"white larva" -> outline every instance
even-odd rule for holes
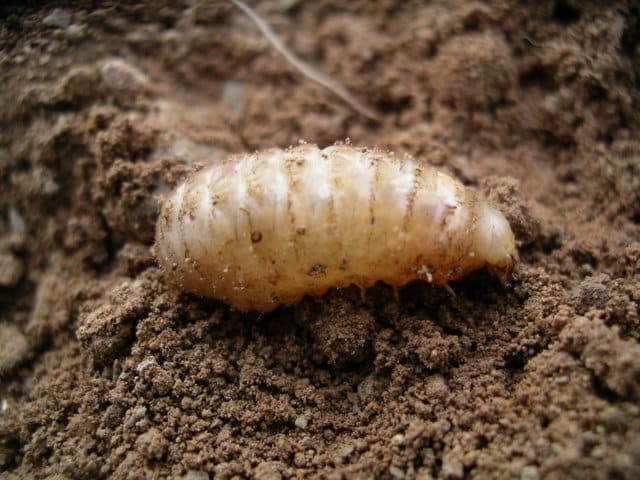
[[[222,300],[241,311],[257,310],[267,312],[283,304],[294,304],[306,295],[321,296],[331,287],[341,288],[354,284],[364,289],[379,281],[399,287],[412,280],[421,279],[442,285],[482,267],[504,276],[516,266],[517,254],[513,233],[504,216],[456,180],[430,167],[377,150],[336,145],[321,149],[313,145],[304,144],[287,150],[272,149],[249,155],[234,156],[223,162],[202,170],[179,186],[164,204],[157,224],[155,254],[161,266],[183,290]]]

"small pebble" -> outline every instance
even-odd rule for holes
[[[295,421],[295,425],[297,428],[304,429],[308,426],[308,420],[307,418],[303,416],[299,416]]]
[[[528,466],[523,467],[521,473],[521,480],[539,480],[540,476],[539,471],[537,467],[532,465],[528,465]]]
[[[83,24],[74,24],[69,25],[66,29],[66,33],[67,37],[74,40],[81,39],[86,34],[87,26]]]
[[[233,113],[239,113],[243,110],[245,103],[245,88],[243,83],[238,81],[230,80],[224,84],[221,96],[221,102],[227,105]]]
[[[145,90],[148,86],[149,82],[145,74],[140,70],[121,59],[117,58],[106,60],[100,69],[100,73],[104,84],[107,88],[114,92],[132,94]]]
[[[363,404],[367,403],[370,398],[372,398],[375,393],[376,385],[376,379],[374,374],[371,374],[364,378],[357,388],[357,392],[360,399]]]
[[[46,26],[61,28],[67,28],[71,22],[71,13],[65,9],[55,8],[50,14],[43,19],[42,23]]]
[[[17,209],[14,207],[9,207],[9,222],[12,230],[17,233],[21,234],[25,232],[26,228],[26,224],[24,219]]]
[[[401,480],[405,478],[405,472],[401,469],[397,467],[392,465],[389,469],[389,472],[391,476],[399,480]]]
[[[354,451],[354,447],[350,445],[345,445],[345,446],[341,448],[340,452],[343,456],[347,456],[351,455]]]
[[[133,415],[130,418],[128,422],[130,428],[131,427],[132,427],[140,420],[145,416],[147,412],[147,408],[143,406],[142,406],[138,408],[137,408]]]
[[[199,470],[189,470],[183,478],[185,479],[183,480],[209,480],[209,475],[207,472]]]

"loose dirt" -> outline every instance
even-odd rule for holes
[[[254,7],[300,57],[338,80],[382,113],[381,125],[363,118],[332,94],[298,74],[274,50],[247,17],[224,1],[144,2],[7,2],[0,12],[0,479],[327,478],[519,478],[640,478],[640,140],[640,12],[635,2],[439,2],[399,1],[357,2],[264,0]],[[389,287],[379,284],[364,295],[349,289],[265,315],[236,313],[221,303],[176,292],[159,272],[150,251],[161,198],[189,173],[232,154],[307,141],[323,146],[349,138],[353,145],[386,148],[441,168],[482,191],[507,215],[520,244],[521,268],[506,286],[480,271],[450,286],[456,294],[418,282],[401,289],[397,298]]]

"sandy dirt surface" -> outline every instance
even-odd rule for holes
[[[341,82],[382,114],[379,124],[363,118],[338,98],[300,75],[278,55],[247,17],[226,2],[189,0],[181,2],[8,2],[0,10],[0,478],[229,479],[327,478],[444,479],[640,478],[640,70],[640,12],[635,2],[391,1],[364,2],[264,0],[254,6],[298,55]],[[221,303],[176,292],[157,268],[151,252],[160,199],[191,172],[231,154],[308,141],[324,146],[349,138],[354,145],[386,148],[441,168],[479,190],[506,214],[518,238],[521,267],[506,287],[482,271],[451,285],[456,294],[418,282],[404,287],[396,300],[392,288],[378,284],[362,299],[358,291],[340,291],[265,315],[239,314]]]

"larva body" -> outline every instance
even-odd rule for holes
[[[183,290],[219,299],[242,311],[269,311],[282,304],[294,304],[306,295],[322,295],[331,287],[345,287],[351,284],[366,288],[379,281],[399,287],[416,278],[443,285],[472,271],[486,266],[502,275],[510,271],[517,260],[514,237],[504,216],[454,179],[432,168],[419,165],[412,159],[399,159],[386,152],[336,145],[322,149],[306,144],[285,150],[275,149],[235,157],[200,171],[178,187],[165,202],[157,225],[155,253],[160,264]]]

